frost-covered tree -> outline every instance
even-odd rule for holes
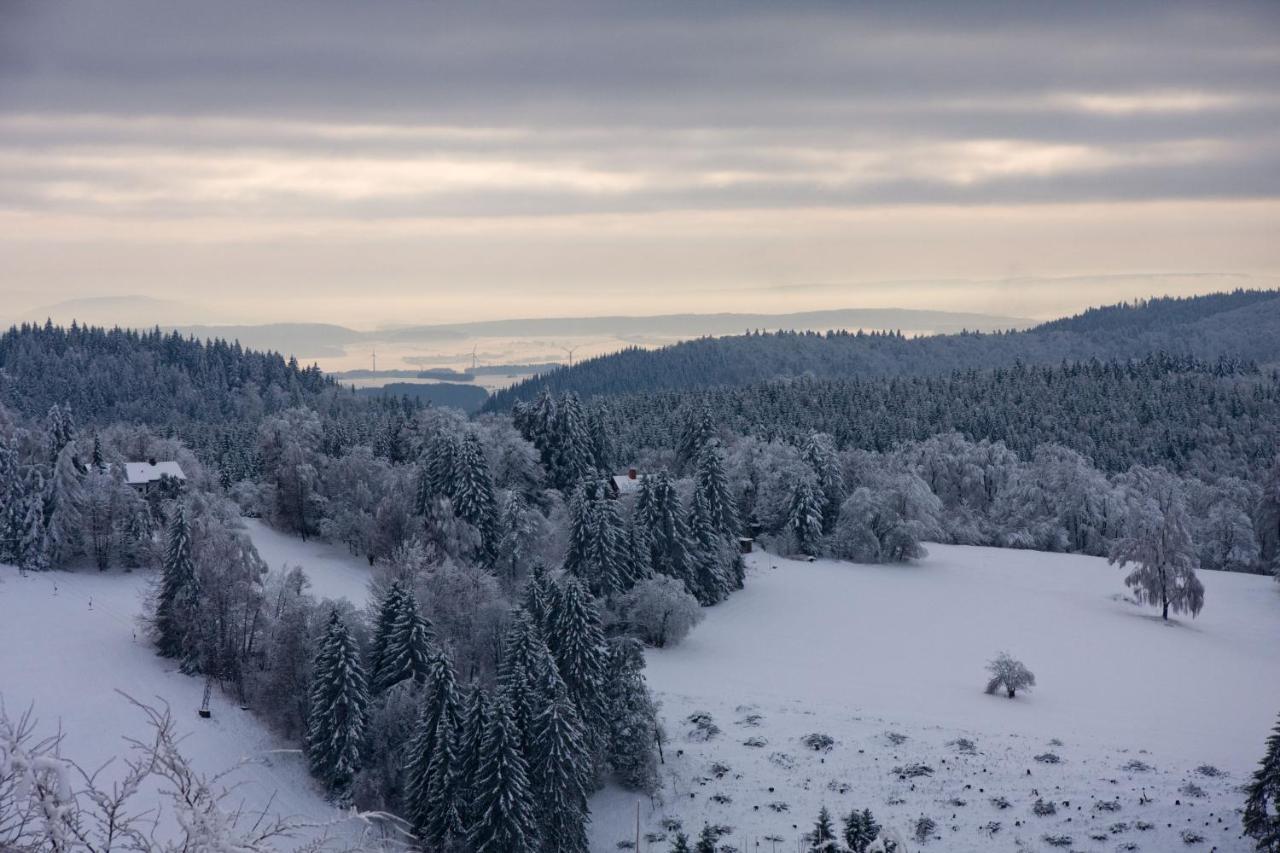
[[[1254,841],[1257,850],[1272,853],[1280,850],[1280,720],[1278,720],[1266,743],[1266,752],[1246,789],[1246,800],[1242,823],[1244,833]]]
[[[535,798],[529,777],[527,761],[521,751],[520,739],[509,704],[500,697],[494,704],[492,717],[482,745],[482,759],[474,783],[474,798],[471,810],[473,819],[468,829],[470,847],[477,853],[537,853],[541,850]]]
[[[813,828],[806,836],[806,853],[839,853],[839,845],[837,840],[835,826],[829,810],[826,806],[822,806]]]
[[[602,727],[606,712],[607,659],[598,611],[588,592],[581,582],[571,576],[562,578],[553,599],[549,618],[547,643],[559,673],[589,735],[592,739]]]
[[[461,771],[461,718],[446,713],[437,719],[434,746],[426,770],[425,807],[419,817],[421,824],[415,826],[416,834],[435,850],[449,850],[466,835],[464,817],[466,809]]]
[[[83,479],[75,456],[76,450],[74,443],[66,443],[58,454],[49,486],[47,499],[49,548],[52,561],[60,565],[70,561],[84,552],[83,514],[85,501]]]
[[[440,750],[446,748],[439,739],[445,735],[456,736],[462,729],[462,714],[454,670],[450,661],[442,652],[432,656],[420,712],[413,736],[405,748],[405,814],[413,825],[421,830],[441,816],[432,808],[431,769],[433,759]]]
[[[643,674],[644,662],[643,651],[638,641],[628,638],[610,639],[607,666],[607,717],[609,728],[608,761],[620,782],[626,787],[651,793],[658,784],[657,759],[658,727],[656,707],[645,682]]]
[[[496,559],[498,551],[499,525],[498,508],[491,476],[479,439],[474,432],[469,432],[462,441],[455,464],[455,481],[452,495],[455,510],[462,519],[476,529],[480,537],[480,555],[484,563],[491,564]]]
[[[373,628],[368,661],[369,682],[371,695],[380,692],[380,685],[384,680],[383,674],[387,651],[395,624],[401,614],[406,593],[405,583],[399,578],[394,578],[381,593],[376,611],[373,618]]]
[[[689,550],[691,583],[686,583],[700,603],[707,606],[713,605],[725,599],[735,585],[732,565],[737,557],[737,552],[723,534],[719,532],[716,523],[712,517],[704,493],[695,490],[692,502],[689,522],[690,534],[690,545]]]
[[[186,505],[180,502],[175,507],[167,529],[167,542],[151,620],[151,629],[158,653],[166,658],[182,658],[190,652],[189,634],[191,628],[190,621],[197,610],[199,590],[193,553],[193,546]]]
[[[44,512],[45,499],[42,478],[37,468],[32,468],[28,479],[16,555],[18,564],[23,570],[42,571],[48,569],[51,564],[50,549]]]
[[[691,849],[689,843],[688,835],[683,832],[677,832],[670,848],[669,853],[691,853]]]
[[[881,826],[875,819],[868,808],[861,811],[854,809],[843,820],[843,840],[851,853],[866,853],[871,844],[880,833]]]
[[[1204,588],[1195,573],[1199,561],[1191,538],[1183,488],[1178,479],[1165,470],[1136,466],[1123,478],[1127,507],[1124,534],[1113,544],[1109,560],[1122,567],[1132,563],[1134,567],[1125,580],[1141,602],[1161,607],[1163,619],[1167,620],[1170,613],[1190,612],[1193,617],[1199,613],[1204,604]]]
[[[667,471],[661,470],[656,474],[643,476],[635,511],[637,519],[646,529],[651,551],[650,563],[653,571],[683,580],[688,586],[693,584],[691,565],[689,535],[683,506]]]
[[[546,853],[585,853],[589,850],[585,829],[589,816],[587,798],[592,774],[591,757],[586,748],[587,741],[575,706],[561,686],[536,719],[530,764],[531,778],[534,782],[536,812],[540,820],[541,849]]]
[[[687,418],[678,436],[675,448],[677,465],[682,472],[689,466],[697,464],[703,450],[713,442],[715,437],[715,428],[710,409],[701,406]]]
[[[829,541],[830,552],[836,556],[860,562],[899,562],[924,556],[923,540],[941,535],[941,504],[919,477],[909,472],[877,472],[873,479],[855,489],[840,508],[839,519]]]
[[[595,481],[582,483],[572,496],[569,506],[569,543],[564,569],[584,581],[593,595],[610,596],[623,590],[630,579],[625,525],[620,515],[617,502],[604,496],[602,486]]]
[[[805,555],[814,556],[820,552],[823,533],[824,500],[816,479],[810,474],[798,477],[792,486],[786,524],[786,528],[798,552]]]
[[[474,682],[470,687],[463,715],[459,752],[459,795],[463,803],[464,826],[473,826],[477,820],[474,809],[476,798],[475,784],[484,761],[484,741],[492,719],[491,701],[488,692]]]
[[[1264,567],[1269,567],[1280,581],[1280,454],[1263,477],[1261,493],[1255,512],[1255,522],[1260,549],[1260,559]]]
[[[1035,676],[1022,662],[1014,659],[1005,652],[1001,652],[986,667],[991,676],[984,691],[989,695],[1003,689],[1009,699],[1014,698],[1019,690],[1025,692],[1036,684]]]
[[[306,748],[312,772],[322,781],[337,803],[347,802],[356,772],[360,770],[368,700],[365,676],[356,643],[336,609],[331,611],[327,628],[314,662],[310,692]]]
[[[719,839],[719,833],[716,827],[705,823],[699,834],[699,837],[694,848],[694,853],[717,853],[717,847]]]
[[[0,431],[0,563],[18,563],[26,508],[16,440]]]
[[[618,600],[618,611],[626,631],[649,645],[661,648],[679,643],[705,616],[697,599],[688,593],[682,581],[664,576],[657,576],[640,582]]]
[[[538,513],[530,508],[522,494],[516,491],[505,492],[501,504],[499,525],[500,533],[494,567],[506,584],[514,584],[535,552],[539,518]]]
[[[422,683],[430,673],[432,657],[438,652],[434,649],[434,632],[419,610],[416,598],[411,590],[404,590],[398,599],[398,607],[383,639],[375,638],[375,642],[381,642],[382,649],[370,682],[371,692],[376,694],[401,681],[411,679]]]
[[[814,432],[810,434],[803,448],[802,457],[814,473],[821,496],[823,516],[823,531],[828,534],[834,527],[840,508],[845,496],[845,486],[839,458],[832,437],[826,434]]]
[[[708,442],[702,448],[697,459],[697,466],[695,474],[695,493],[701,497],[705,504],[707,513],[716,531],[727,537],[738,536],[740,526],[736,503],[728,481],[722,452],[717,442]]]
[[[318,414],[310,409],[295,407],[263,421],[258,431],[257,454],[264,463],[264,475],[269,491],[268,510],[271,520],[284,530],[297,533],[304,539],[318,531],[322,510],[323,496],[320,479],[320,450],[323,434],[323,426]]]
[[[432,501],[440,497],[453,498],[456,479],[457,458],[460,454],[460,442],[451,428],[441,428],[433,436],[427,445],[424,457],[420,463],[415,502],[417,514],[425,515]]]

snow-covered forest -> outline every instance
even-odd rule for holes
[[[591,795],[602,788],[662,800],[668,731],[646,675],[646,657],[690,641],[700,621],[752,583],[744,545],[787,557],[879,564],[920,563],[934,543],[1089,555],[1115,563],[1115,592],[1161,619],[1190,619],[1220,606],[1197,572],[1280,573],[1280,375],[1201,337],[1204,358],[1152,351],[1051,365],[964,369],[947,357],[928,376],[797,378],[723,388],[590,397],[551,390],[473,418],[406,400],[364,398],[283,356],[169,334],[44,325],[14,328],[0,336],[0,560],[25,573],[144,573],[147,581],[139,632],[168,665],[239,705],[304,754],[312,777],[332,803],[382,818],[384,843],[453,851],[586,851]],[[3,686],[8,724],[0,733],[0,846],[101,850],[85,840],[111,798],[37,781],[20,692]],[[345,548],[366,574],[368,596],[354,600],[312,591],[306,565],[267,563],[245,521],[305,543],[318,540]],[[1261,304],[1258,294],[1237,292],[1198,306],[1175,303],[1120,310],[1122,334],[1133,341],[1131,312],[1163,310],[1136,340],[1164,340],[1174,326]],[[855,811],[840,842],[819,825],[809,850],[887,849],[902,832],[927,842],[937,827],[886,827]],[[241,844],[240,849],[271,849],[277,835],[248,840],[234,820],[185,820],[174,844]],[[126,464],[142,460],[175,461],[183,472],[140,489],[126,478]],[[697,839],[670,830],[671,849],[726,850],[710,822]],[[1043,334],[1104,334],[1113,315],[1104,311]],[[148,758],[198,789],[163,736]],[[845,349],[862,336],[806,336],[804,349]],[[869,346],[914,344],[878,335]],[[150,708],[162,736],[167,717]]]

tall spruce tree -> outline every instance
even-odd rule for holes
[[[549,623],[548,644],[559,673],[578,712],[590,743],[598,744],[605,727],[607,657],[597,609],[584,585],[576,578],[566,575],[560,581],[552,606]]]
[[[586,748],[586,740],[576,708],[561,683],[552,699],[537,717],[530,770],[535,787],[535,800],[540,823],[540,833],[543,853],[589,853],[585,829],[589,816],[587,799],[592,772],[591,757]]]
[[[166,658],[183,658],[188,652],[189,621],[196,612],[199,592],[193,553],[191,529],[187,519],[187,509],[184,503],[178,502],[168,526],[166,546],[152,620],[152,629],[158,653]]]
[[[618,778],[627,787],[651,793],[657,786],[657,746],[658,728],[656,707],[645,683],[643,673],[644,661],[642,648],[639,641],[629,638],[610,639],[607,666],[607,719],[609,728],[608,761]]]
[[[535,800],[529,779],[527,762],[520,748],[520,739],[510,707],[505,698],[499,697],[494,705],[492,717],[483,742],[481,764],[474,784],[473,821],[468,828],[469,843],[474,853],[537,853],[541,850]]]
[[[433,655],[437,654],[434,648],[434,633],[429,623],[419,610],[416,598],[411,590],[406,590],[399,596],[397,611],[386,636],[379,667],[372,680],[372,693],[379,693],[399,682],[408,679],[424,682],[428,676]]]
[[[831,815],[828,809],[824,804],[821,808],[813,829],[807,836],[807,853],[839,853],[839,848]]]
[[[380,597],[374,623],[368,667],[372,695],[380,692],[387,650],[394,626],[401,613],[405,591],[405,584],[397,578],[389,584]]]
[[[26,508],[19,468],[16,440],[0,433],[0,563],[18,563]]]
[[[651,564],[654,571],[685,581],[687,586],[692,587],[695,583],[690,566],[689,537],[683,506],[667,471],[663,470],[652,476],[644,477],[636,507],[637,516],[646,526],[651,546]]]
[[[696,489],[693,498],[689,525],[691,534],[690,548],[691,574],[693,581],[690,591],[704,606],[714,605],[727,597],[733,585],[730,565],[732,561],[730,549],[723,535],[719,532],[708,508],[705,495]]]
[[[490,695],[477,683],[472,683],[464,712],[459,752],[459,796],[463,804],[464,826],[471,827],[476,821],[473,807],[476,800],[475,783],[479,776],[484,757],[484,742],[492,717]]]
[[[499,539],[498,510],[492,479],[479,439],[474,433],[468,433],[461,443],[455,465],[455,479],[452,493],[455,510],[459,517],[473,526],[480,535],[480,554],[486,564],[491,565],[496,558]]]
[[[813,471],[817,479],[822,505],[823,533],[830,533],[838,517],[840,507],[844,499],[844,482],[838,455],[831,437],[827,434],[814,432],[810,434],[803,448],[802,457]]]
[[[42,482],[39,473],[35,471],[31,480],[36,489],[26,497],[21,536],[18,545],[17,562],[23,570],[40,571],[47,570],[51,563],[44,513],[44,497],[39,487]]]
[[[1275,853],[1280,850],[1280,718],[1266,742],[1266,752],[1246,789],[1247,795],[1242,823],[1245,835],[1254,840],[1257,850]]]
[[[800,553],[812,556],[818,555],[823,533],[823,499],[815,478],[811,475],[803,475],[796,478],[788,508],[787,529],[791,534]]]
[[[465,817],[466,805],[464,798],[460,748],[461,732],[461,721],[448,714],[439,716],[434,740],[435,744],[426,772],[425,806],[422,825],[415,827],[418,837],[428,842],[429,849],[447,851],[466,835]]]
[[[327,629],[315,658],[309,695],[308,727],[306,737],[307,752],[313,774],[323,782],[335,801],[345,805],[349,801],[355,773],[360,769],[368,702],[365,674],[355,641],[336,609],[331,611]]]
[[[717,848],[719,837],[719,833],[716,827],[705,823],[694,848],[695,853],[717,853]]]
[[[57,564],[63,564],[84,553],[83,518],[85,499],[83,479],[75,457],[75,445],[67,442],[59,453],[55,464],[52,478],[48,485],[48,530],[51,559]]]
[[[846,845],[851,853],[867,853],[868,848],[878,835],[881,828],[868,808],[861,811],[854,809],[843,819],[843,837]]]
[[[415,827],[426,827],[431,821],[431,762],[440,746],[438,739],[442,732],[457,732],[461,727],[461,711],[454,671],[451,662],[443,652],[437,652],[431,658],[421,710],[411,739],[406,748],[405,814]]]
[[[708,442],[699,454],[695,478],[695,492],[701,495],[714,528],[724,536],[733,537],[738,535],[740,524],[738,517],[736,502],[729,486],[722,453],[716,442]]]
[[[523,755],[528,755],[533,739],[535,718],[551,697],[547,692],[547,687],[556,668],[556,664],[543,637],[524,610],[516,609],[505,635],[498,675],[499,692],[508,704],[519,739]]]

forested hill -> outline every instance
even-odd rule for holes
[[[807,375],[822,378],[939,375],[957,370],[988,369],[1019,363],[1050,363],[1141,358],[1159,352],[1208,360],[1229,357],[1266,365],[1280,360],[1280,291],[1238,291],[1182,299],[1164,298],[1098,309],[1021,332],[969,333],[912,338],[894,333],[830,332],[826,333],[764,332],[731,337],[697,339],[657,350],[629,349],[532,378],[494,395],[485,408],[503,412],[518,400],[530,400],[545,388],[588,396],[736,386]]]

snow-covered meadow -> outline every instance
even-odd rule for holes
[[[1280,702],[1280,585],[1265,577],[1205,572],[1206,606],[1200,617],[1162,624],[1155,611],[1128,603],[1119,570],[1096,558],[932,544],[929,557],[910,565],[878,566],[784,560],[763,552],[750,556],[747,588],[716,608],[681,646],[649,652],[648,681],[660,700],[667,737],[662,791],[640,803],[641,850],[666,851],[674,820],[694,835],[705,821],[730,828],[721,841],[743,851],[791,851],[824,803],[838,816],[856,805],[907,834],[922,815],[936,820],[937,830],[923,848],[952,851],[1042,849],[1054,838],[1076,850],[1182,850],[1186,831],[1204,839],[1188,849],[1247,850],[1239,835],[1240,785],[1251,771]],[[203,685],[154,655],[135,625],[148,572],[55,572],[19,577],[15,568],[0,567],[0,693],[12,713],[33,702],[45,727],[63,726],[66,753],[95,766],[122,750],[121,735],[139,735],[144,721],[115,690],[173,706],[197,768],[214,773],[248,756],[236,797],[276,812],[322,822],[335,818],[297,754],[288,752],[249,713],[216,695],[212,720],[196,718]],[[250,521],[248,530],[268,565],[300,564],[310,572],[316,595],[364,601],[368,571],[362,561],[324,543],[303,543]],[[610,787],[593,797],[592,850],[611,850],[636,837],[636,796]],[[1027,662],[1038,678],[1038,687],[1012,701],[983,694],[984,664],[1001,649]],[[833,737],[831,749],[816,752],[801,741],[812,733]],[[1055,804],[1053,816],[1034,815],[1036,799]],[[930,768],[928,775],[909,776],[913,764]]]
[[[693,836],[705,822],[732,828],[721,840],[743,851],[793,850],[823,804],[840,816],[856,805],[908,835],[918,817],[930,817],[939,827],[923,848],[949,851],[1043,849],[1051,837],[1076,850],[1181,850],[1184,830],[1204,838],[1186,849],[1247,850],[1239,835],[1240,785],[1254,768],[1280,702],[1280,587],[1271,578],[1204,571],[1206,605],[1201,617],[1162,624],[1156,612],[1127,602],[1121,571],[1098,558],[931,544],[929,557],[913,564],[880,566],[786,560],[762,553],[750,556],[747,588],[716,608],[681,646],[649,653],[648,681],[660,699],[668,738],[661,794],[640,804],[641,850],[665,851],[673,819]],[[635,839],[636,796],[610,789],[593,799],[593,850]],[[1014,700],[984,694],[986,661],[1006,649],[1036,672],[1038,687]],[[833,737],[831,749],[816,752],[801,741],[812,733]],[[1056,815],[1035,816],[1036,799],[1055,803]],[[911,777],[911,765],[926,765],[933,773]]]

